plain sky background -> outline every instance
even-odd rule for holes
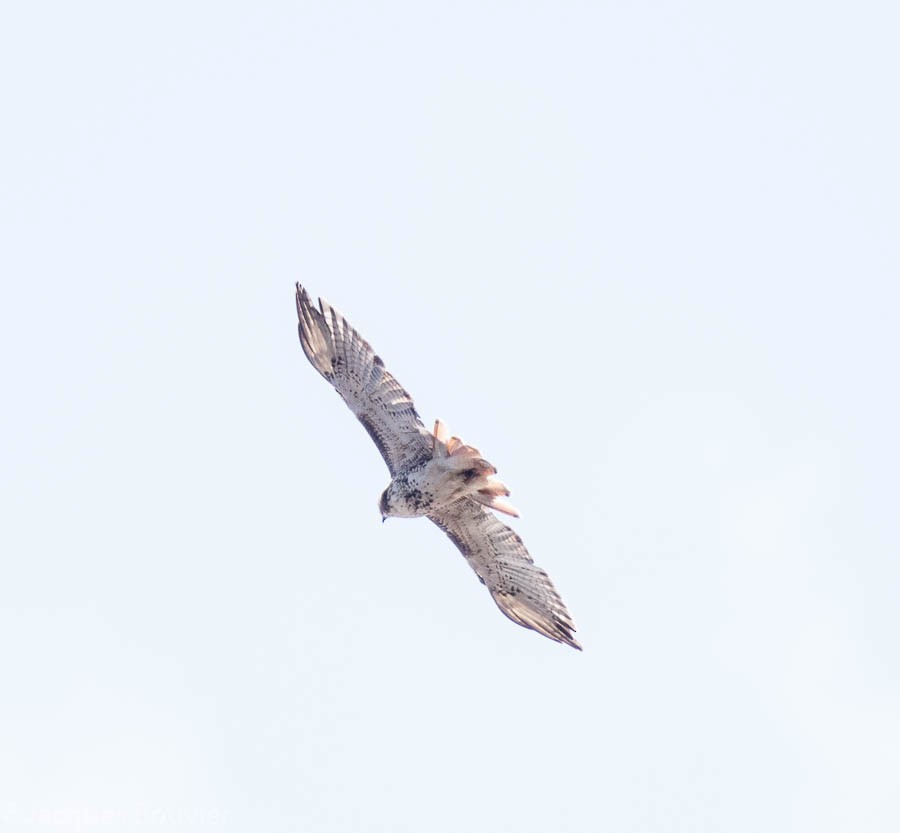
[[[898,12],[892,2],[485,3],[23,3],[6,9],[0,26],[3,454],[0,475],[0,825],[5,830],[495,833],[890,831],[900,830],[900,583],[898,337],[900,194]],[[412,394],[426,423],[438,416],[497,465],[524,517],[513,523],[572,609],[583,655],[506,621],[450,542],[428,522],[380,522],[376,503],[388,474],[365,432],[304,358],[297,340],[292,286],[297,279],[349,316]]]

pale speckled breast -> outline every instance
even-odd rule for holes
[[[402,517],[416,517],[424,515],[431,509],[436,495],[432,485],[427,477],[426,466],[424,465],[413,470],[400,474],[391,481],[390,488],[390,506],[392,515]]]
[[[390,506],[392,515],[403,517],[418,517],[426,514],[434,508],[452,502],[460,497],[465,486],[465,482],[458,472],[451,471],[443,460],[433,459],[395,477],[390,486]]]

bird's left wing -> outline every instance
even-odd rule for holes
[[[550,639],[581,649],[574,637],[575,626],[566,607],[547,574],[535,565],[519,535],[480,504],[470,498],[463,498],[427,516],[451,538],[488,589],[501,611],[517,624],[534,630]]]
[[[320,299],[318,309],[313,305],[307,291],[298,283],[296,289],[299,337],[306,356],[319,373],[333,386],[366,429],[381,453],[392,475],[417,461],[432,456],[433,439],[420,420],[411,396],[387,370],[368,342],[328,303]]]

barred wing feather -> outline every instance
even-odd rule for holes
[[[319,298],[319,309],[313,305],[306,290],[297,283],[296,299],[300,342],[307,357],[320,374],[333,386],[366,429],[384,458],[392,476],[418,461],[430,457],[432,450],[432,436],[424,427],[415,408],[412,397],[387,370],[368,342],[328,303]]]
[[[491,512],[470,498],[464,498],[447,507],[429,514],[429,518],[451,538],[488,589],[501,611],[517,624],[534,630],[550,639],[582,650],[573,635],[575,626],[558,592],[545,572],[535,565],[519,535],[503,523]]]

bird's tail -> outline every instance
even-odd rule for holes
[[[489,508],[519,518],[519,512],[505,499],[510,493],[509,489],[501,482],[495,478],[496,468],[482,456],[478,449],[465,443],[456,436],[448,437],[447,429],[440,420],[436,420],[434,430],[434,458],[446,458],[450,469],[456,471],[469,486],[465,494]]]

